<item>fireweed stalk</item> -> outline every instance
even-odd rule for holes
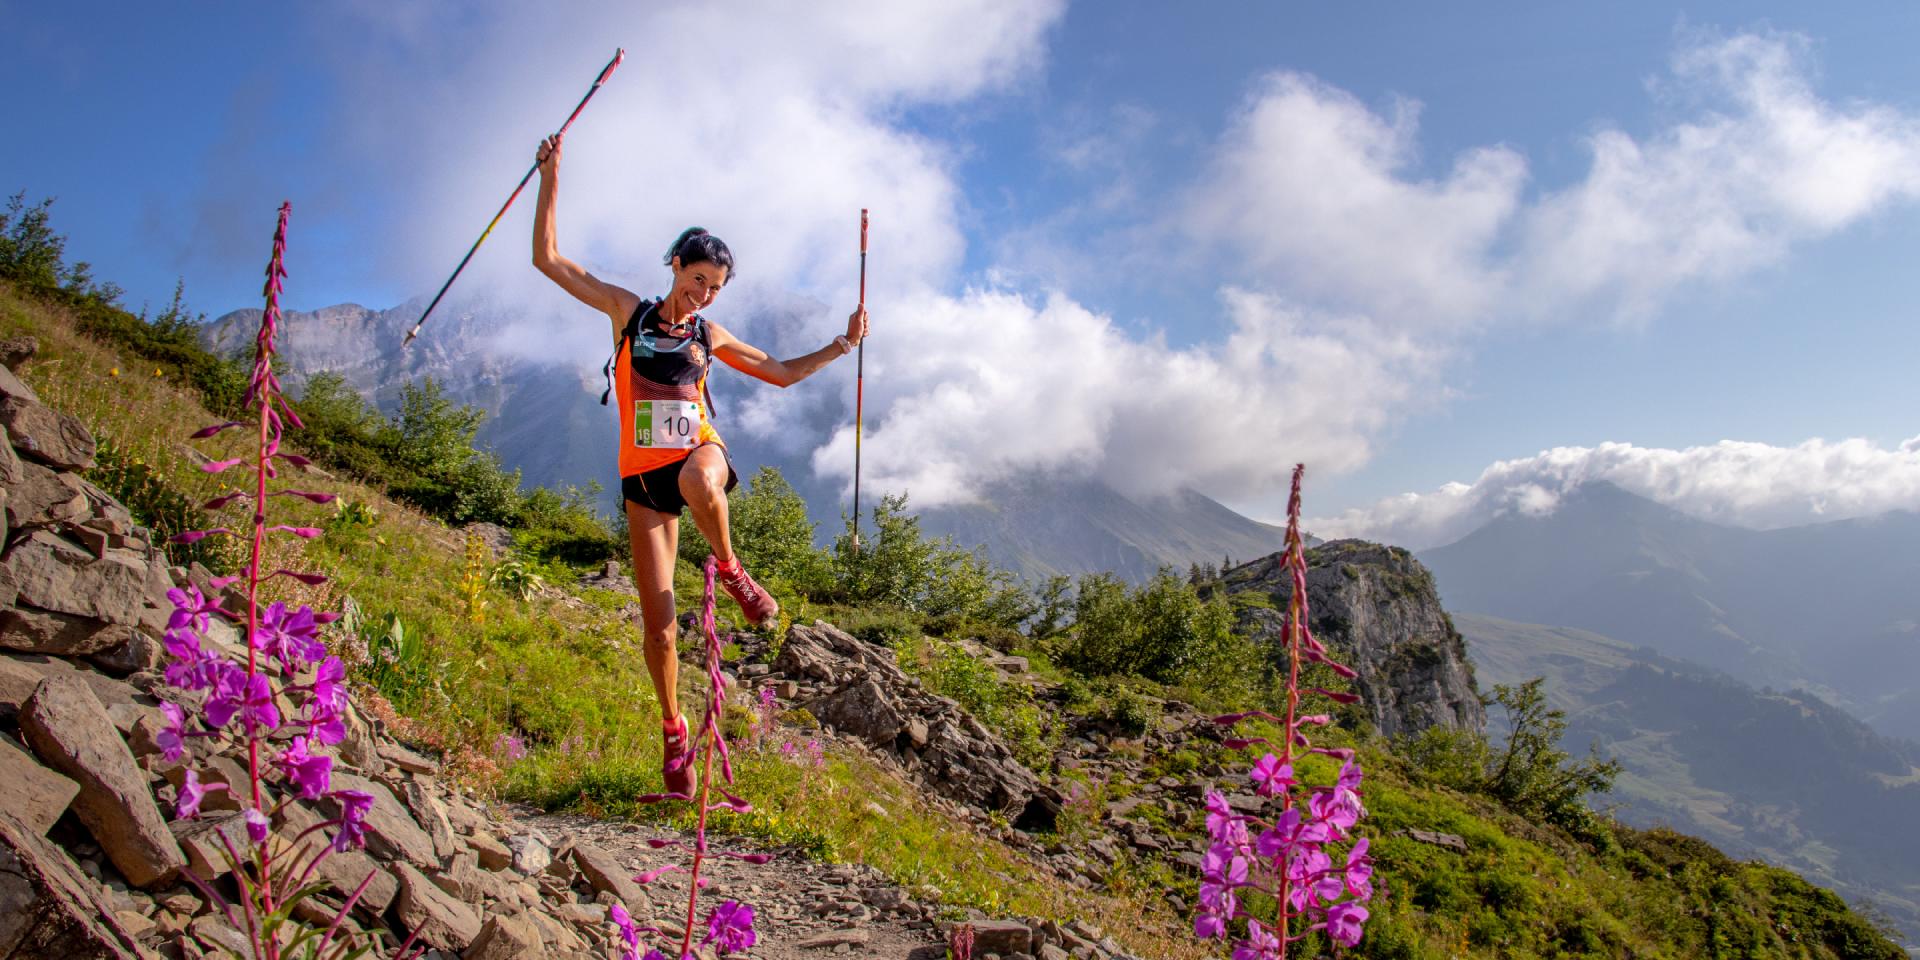
[[[1253,765],[1249,775],[1259,797],[1279,799],[1280,814],[1271,820],[1237,813],[1218,790],[1205,795],[1206,823],[1212,843],[1204,859],[1195,934],[1204,939],[1225,938],[1233,921],[1244,920],[1245,937],[1234,942],[1233,960],[1285,960],[1289,945],[1319,930],[1341,948],[1351,948],[1360,942],[1372,892],[1372,863],[1366,838],[1353,839],[1354,824],[1366,813],[1360,794],[1362,771],[1352,749],[1317,747],[1303,729],[1331,723],[1330,715],[1300,713],[1303,697],[1320,696],[1341,703],[1358,702],[1354,694],[1300,686],[1301,661],[1321,663],[1345,679],[1357,676],[1351,669],[1332,660],[1310,631],[1304,548],[1299,529],[1303,465],[1293,469],[1285,542],[1286,560],[1292,587],[1284,637],[1289,663],[1285,717],[1254,711],[1217,717],[1214,722],[1228,729],[1255,716],[1282,724],[1283,738],[1279,755],[1269,752]],[[1311,752],[1345,761],[1333,786],[1310,785],[1295,779],[1294,760]],[[1245,891],[1259,891],[1274,898],[1274,915],[1256,917],[1240,902]],[[1268,742],[1265,738],[1228,738],[1223,743],[1233,750]],[[1338,867],[1328,847],[1352,839]]]
[[[225,494],[204,505],[211,512],[245,500],[251,507],[251,548],[245,576],[220,578],[207,584],[211,599],[196,584],[168,591],[173,609],[163,641],[170,660],[163,677],[178,701],[161,706],[168,723],[155,739],[167,763],[182,761],[192,740],[206,739],[214,750],[244,744],[248,763],[247,796],[239,799],[247,849],[224,829],[213,830],[240,894],[232,902],[218,892],[209,878],[186,874],[231,925],[243,932],[254,959],[273,960],[294,956],[332,959],[364,955],[371,947],[338,936],[343,922],[373,878],[371,873],[354,889],[324,931],[291,920],[294,903],[326,887],[312,880],[319,865],[328,855],[364,846],[365,821],[375,798],[359,790],[330,790],[332,758],[319,750],[345,739],[347,698],[344,666],[318,638],[320,628],[338,616],[276,601],[262,608],[260,587],[282,575],[313,586],[326,581],[324,576],[284,569],[263,573],[263,557],[268,535],[319,536],[318,529],[267,524],[270,496],[295,496],[318,504],[333,501],[333,494],[287,489],[268,493],[267,480],[278,476],[275,461],[304,465],[306,459],[279,450],[285,429],[301,426],[273,371],[289,204],[281,205],[264,292],[266,298],[249,386],[242,404],[255,422],[231,421],[193,433],[200,440],[234,427],[256,426],[258,439],[253,460],[253,491]],[[273,821],[294,801],[324,799],[338,808],[338,815],[303,831],[291,840],[270,840]],[[196,818],[207,795],[234,786],[201,781],[198,770],[184,770],[174,806],[177,817]],[[245,625],[246,659],[242,668],[207,636],[214,617]],[[226,609],[220,595],[241,578],[245,584],[242,612]],[[215,535],[238,536],[231,528],[181,532],[172,541],[188,544]],[[202,468],[213,474],[244,466],[245,457],[209,463]],[[411,936],[393,955],[402,959],[414,952]],[[263,749],[283,744],[269,763],[263,763]],[[281,703],[293,703],[293,714],[282,715]]]
[[[709,692],[696,749],[675,761],[674,771],[698,757],[703,769],[697,795],[655,794],[640,796],[639,803],[654,803],[689,798],[697,802],[697,821],[689,871],[689,895],[678,957],[694,958],[692,941],[700,891],[706,882],[700,875],[705,858],[715,855],[759,865],[771,861],[771,855],[710,850],[707,841],[707,816],[714,809],[726,809],[740,814],[753,811],[750,804],[714,783],[714,757],[719,756],[721,777],[728,786],[734,783],[729,749],[722,728],[726,693],[722,654],[715,623],[717,561],[710,555],[704,564],[705,584],[701,618]],[[701,947],[711,946],[720,954],[744,952],[757,941],[752,906],[728,900],[711,909]],[[658,927],[638,927],[625,907],[615,903],[608,912],[624,943],[622,960],[667,960],[667,956],[655,948],[641,955],[641,933],[664,934]],[[633,880],[644,885],[682,868],[676,863],[635,876]],[[646,841],[654,849],[687,846],[679,840],[653,839]],[[722,799],[714,802],[712,792],[718,792]]]

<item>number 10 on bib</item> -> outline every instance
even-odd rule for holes
[[[699,402],[667,400],[634,400],[633,442],[636,447],[655,449],[692,449],[697,445],[703,417]]]

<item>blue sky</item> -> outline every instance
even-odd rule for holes
[[[1324,528],[1426,545],[1500,509],[1525,508],[1582,479],[1605,478],[1715,519],[1766,526],[1920,504],[1914,357],[1920,270],[1920,71],[1906,46],[1920,22],[1913,5],[1406,5],[1220,4],[1192,14],[1155,3],[787,6],[587,5],[565,18],[485,5],[271,7],[87,10],[0,0],[0,77],[16,94],[2,110],[14,147],[0,157],[0,189],[52,196],[72,254],[157,307],[183,276],[191,304],[211,314],[251,304],[276,202],[294,200],[294,307],[353,301],[383,307],[432,291],[522,171],[531,141],[563,115],[617,43],[632,56],[575,131],[562,197],[563,241],[602,271],[640,286],[671,225],[698,220],[733,238],[744,268],[727,320],[774,344],[824,339],[851,288],[850,210],[875,207],[875,314],[902,332],[870,352],[870,458],[905,465],[884,479],[934,503],[1024,470],[1092,471],[1143,494],[1184,482],[1268,518],[1286,462],[1306,458],[1319,480],[1309,506]],[[532,321],[571,314],[526,281],[524,201],[461,282],[513,291]],[[838,413],[835,404],[797,390],[752,409],[767,432]],[[1048,418],[1015,437],[977,429],[977,411],[1037,397]],[[793,295],[822,306],[800,329],[760,320],[754,308]],[[1595,143],[1605,138],[1645,163],[1617,181],[1595,177]],[[1205,419],[1170,438],[1134,428],[1170,409]],[[813,463],[831,475],[850,440],[824,430]],[[985,343],[1042,359],[982,358]]]

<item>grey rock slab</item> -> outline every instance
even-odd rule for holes
[[[10,432],[14,448],[23,455],[58,468],[80,471],[92,466],[98,445],[91,433],[79,419],[69,414],[52,410],[36,400],[21,396],[0,396],[0,423]]]
[[[73,474],[55,471],[37,463],[16,460],[14,466],[19,479],[8,484],[9,496],[6,511],[9,526],[16,529],[73,522],[85,519],[89,513],[83,480]]]
[[[242,957],[253,955],[252,946],[245,934],[218,916],[210,913],[197,917],[189,924],[188,933],[202,944],[213,950],[224,951],[227,955]]]
[[[69,778],[42,765],[11,737],[0,736],[0,808],[19,820],[22,825],[43,836],[66,810],[79,791],[79,785]]]
[[[479,865],[486,870],[497,871],[508,869],[512,864],[512,851],[491,834],[484,832],[477,832],[466,838],[467,846],[474,851],[478,858]]]
[[[529,920],[492,914],[484,923],[479,934],[462,956],[462,960],[543,960],[551,955],[547,951],[537,928]]]
[[[419,866],[439,867],[432,839],[413,818],[385,784],[340,771],[337,767],[331,778],[331,790],[351,789],[366,792],[375,798],[365,822],[369,852],[378,858],[404,860]],[[321,800],[320,811],[330,817],[338,817],[340,810],[338,802],[329,798]]]
[[[864,928],[848,928],[814,935],[795,942],[794,946],[799,949],[831,949],[842,946],[853,947],[866,945],[872,938],[871,932]]]
[[[151,956],[117,917],[117,911],[101,887],[91,881],[61,848],[5,813],[0,813],[0,956],[15,958],[70,958],[77,960],[145,960]]]
[[[39,346],[37,338],[29,335],[21,335],[0,340],[0,364],[11,372],[35,356]]]
[[[170,881],[186,861],[153,800],[145,777],[102,706],[85,683],[70,677],[51,677],[43,681],[20,711],[20,724],[25,740],[41,761],[79,783],[80,790],[72,807],[114,864],[130,882],[143,888]]]
[[[4,427],[0,425],[0,485],[10,488],[20,483],[23,479],[22,463],[13,448],[10,436]]]
[[[974,922],[974,952],[979,953],[995,953],[1003,955],[1014,953],[1028,953],[1032,944],[1032,932],[1028,925],[1019,921],[984,920]]]
[[[552,855],[546,843],[539,838],[530,834],[520,834],[508,838],[506,844],[511,853],[511,865],[515,872],[528,876],[537,874],[545,870],[552,862]]]
[[[231,843],[233,850],[243,858],[247,857],[250,845],[244,820],[240,813],[210,815],[191,820],[175,820],[169,824],[176,841],[187,856],[188,867],[196,876],[208,881],[231,872],[226,844]]]
[[[137,631],[121,624],[105,624],[95,618],[21,607],[0,609],[0,647],[26,652],[71,657],[88,656],[128,645]]]
[[[610,893],[632,910],[649,902],[645,892],[632,878],[635,871],[624,866],[610,854],[596,847],[582,843],[576,845],[571,854],[575,864],[594,891]]]
[[[421,825],[431,840],[437,863],[446,864],[460,849],[442,805],[419,782],[409,781],[400,786],[400,797],[413,816],[416,822]]]
[[[102,559],[44,529],[12,544],[3,561],[18,592],[19,602],[44,610],[92,618],[110,623],[138,625],[148,591],[148,565],[121,551],[112,551]]]
[[[378,743],[376,747],[377,754],[389,764],[409,773],[420,774],[437,774],[441,766],[438,762],[402,745],[391,741]]]
[[[419,932],[419,941],[425,944],[457,951],[465,951],[480,935],[482,924],[478,916],[465,904],[445,893],[419,870],[408,863],[398,863],[393,867],[400,882],[400,892],[395,909],[407,932]]]

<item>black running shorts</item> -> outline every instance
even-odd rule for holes
[[[623,499],[648,509],[677,516],[687,506],[678,484],[680,474],[690,457],[635,475],[623,477],[621,483]],[[725,488],[729,493],[737,486],[738,478],[728,457],[728,476]],[[723,458],[727,454],[722,446]]]

